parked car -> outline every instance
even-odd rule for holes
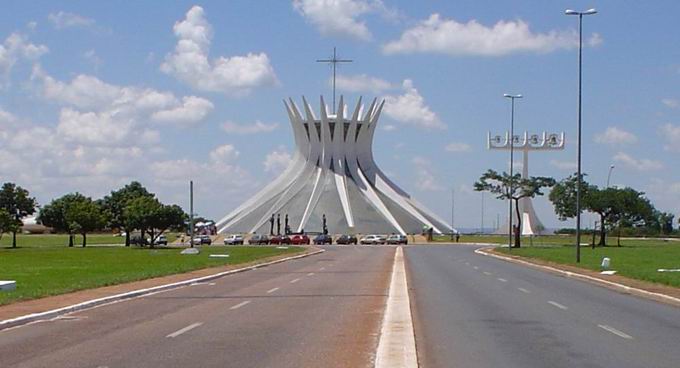
[[[291,243],[291,239],[289,236],[283,235],[276,235],[270,238],[270,244],[274,244],[278,245],[285,244],[290,245]]]
[[[249,239],[248,244],[253,245],[266,245],[270,243],[270,239],[267,235],[263,235],[255,234]]]
[[[167,245],[168,243],[167,237],[165,235],[161,235],[157,237],[154,242],[155,245]]]
[[[234,234],[235,235],[230,235],[224,238],[224,245],[240,245],[244,244],[244,239],[242,235]]]
[[[194,236],[192,243],[195,245],[211,245],[212,241],[209,235],[200,235],[195,237]]]
[[[138,245],[142,246],[148,244],[148,242],[139,235],[132,235],[130,238],[130,244],[134,245]]]
[[[294,235],[290,238],[291,244],[298,245],[309,245],[310,241],[309,237],[305,234],[297,234],[295,235]]]
[[[331,236],[326,234],[319,234],[313,239],[314,244],[319,245],[328,244],[332,244],[333,240]]]
[[[407,245],[408,243],[407,237],[404,235],[397,234],[393,234],[389,236],[388,236],[386,242],[387,240],[387,244],[400,244]]]
[[[370,245],[379,244],[385,244],[386,242],[386,238],[382,236],[378,235],[367,235],[360,240],[360,244],[365,245],[372,244]]]
[[[357,239],[355,236],[351,235],[343,234],[345,235],[342,235],[336,239],[336,244],[343,244],[347,245],[352,244],[356,245],[357,243]]]

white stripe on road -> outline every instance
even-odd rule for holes
[[[320,270],[321,271],[325,270],[325,267],[321,267]]]
[[[311,272],[307,274],[307,276],[311,276],[315,274],[312,272]]]
[[[558,308],[564,310],[566,310],[569,309],[565,306],[556,302],[552,301],[548,301],[548,303]]]
[[[185,327],[170,334],[165,337],[168,338],[173,338],[178,336],[184,333],[202,325],[204,323],[198,322]]]
[[[297,278],[295,279],[290,281],[291,284],[298,282],[300,279],[301,278]]]
[[[274,287],[276,288],[273,288],[267,291],[268,295],[270,293],[276,292],[275,291],[279,290],[279,287]]]
[[[246,301],[244,301],[231,307],[230,310],[235,310],[244,306],[250,303],[252,301],[248,300]]]
[[[497,278],[497,280],[503,282],[507,282],[507,280],[503,278]]]
[[[398,247],[395,254],[389,291],[380,335],[378,348],[376,353],[375,368],[389,367],[401,367],[414,368],[418,367],[414,331],[410,305],[407,280],[402,247]]]
[[[599,325],[597,326],[611,333],[623,338],[628,339],[633,339],[633,337],[610,326],[597,324]]]
[[[492,275],[492,273],[485,271],[483,273],[488,276],[491,275]]]
[[[528,293],[526,294],[530,293],[530,291],[524,288],[519,287],[518,290],[519,290],[524,293]]]
[[[478,267],[477,266],[473,266],[474,269],[477,270],[478,270]]]

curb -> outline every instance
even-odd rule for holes
[[[150,294],[174,289],[195,283],[213,280],[228,275],[247,271],[280,263],[291,260],[303,258],[325,252],[325,248],[316,251],[289,257],[245,267],[182,281],[148,288],[135,290],[91,300],[68,306],[39,313],[35,313],[0,321],[0,331],[39,320],[52,318],[60,315],[94,307],[113,302],[125,300],[143,296]]]
[[[673,305],[680,306],[680,299],[669,295],[653,292],[598,278],[587,275],[559,269],[554,267],[536,264],[531,262],[515,258],[500,255],[485,251],[490,248],[480,248],[475,250],[475,253],[500,259],[509,262],[517,263],[554,273],[558,273],[567,277],[579,279],[618,291],[646,298],[665,302]]]

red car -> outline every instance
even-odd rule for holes
[[[269,244],[276,245],[286,244],[289,245],[291,244],[291,238],[287,236],[283,235],[276,235],[269,238]]]
[[[310,244],[310,240],[308,236],[306,234],[303,234],[299,235],[293,235],[291,239],[291,243],[295,245],[300,245],[304,244],[308,245]]]

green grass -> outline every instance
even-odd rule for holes
[[[68,245],[68,235],[64,234],[17,234],[17,247],[64,247]],[[87,245],[99,245],[124,244],[126,237],[119,236],[115,236],[111,234],[87,234]],[[2,234],[0,241],[0,247],[11,247],[12,243],[12,234]],[[178,233],[166,233],[167,240],[171,243],[177,239]],[[76,234],[74,241],[74,246],[80,246],[82,243],[82,237]]]
[[[609,257],[611,261],[610,269],[615,270],[621,275],[632,278],[676,287],[680,287],[680,272],[657,272],[659,268],[674,269],[680,268],[680,242],[674,242],[658,240],[629,240],[622,240],[622,247],[611,246],[607,247],[597,247],[593,250],[589,247],[581,247],[581,264],[576,264],[575,259],[575,248],[571,246],[541,247],[526,247],[511,250],[512,255],[516,255],[580,267],[592,270],[599,271],[601,262],[604,257]],[[508,253],[507,248],[497,248],[499,252]]]
[[[150,249],[146,248],[104,247],[95,247],[79,248],[37,246],[12,249],[0,249],[0,279],[17,280],[17,290],[9,292],[0,292],[0,305],[25,300],[66,293],[74,291],[128,282],[227,264],[240,264],[267,257],[283,254],[300,252],[303,248],[278,249],[274,247],[231,247],[220,246],[202,247],[200,255],[179,255],[182,249],[172,248]],[[230,253],[230,258],[209,258],[209,254],[223,254]]]
[[[575,244],[575,236],[571,235],[544,235],[532,237],[522,237],[522,246],[550,246],[571,245]],[[508,244],[508,237],[503,235],[461,235],[459,243],[479,243],[504,244]],[[621,240],[622,246],[650,246],[668,244],[670,243],[661,239],[635,239],[627,238]],[[451,235],[434,236],[434,242],[451,242]],[[581,240],[582,245],[586,243],[590,244],[592,240],[592,236],[582,235]],[[608,245],[615,246],[617,241],[615,237],[608,237],[607,241]],[[599,241],[598,237],[595,242]],[[676,244],[680,244],[679,240]]]

